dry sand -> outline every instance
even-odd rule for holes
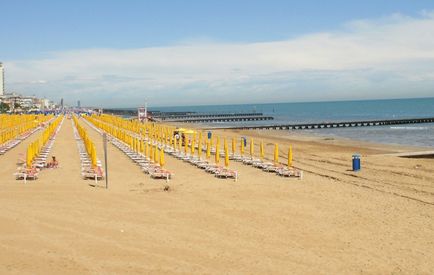
[[[61,162],[61,168],[41,171],[39,180],[24,185],[22,181],[15,181],[12,175],[17,157],[36,136],[32,137],[0,158],[0,273],[40,274],[127,273],[234,274],[434,274],[434,159],[409,159],[387,156],[383,154],[411,149],[407,148],[289,135],[283,137],[281,132],[257,131],[238,133],[226,132],[225,135],[250,135],[266,140],[270,155],[273,141],[279,141],[283,163],[287,144],[293,144],[295,165],[306,172],[303,180],[284,179],[238,163],[231,163],[232,168],[239,170],[241,176],[238,182],[217,179],[192,166],[167,156],[167,168],[176,173],[169,192],[163,191],[164,181],[152,180],[115,147],[109,144],[109,189],[88,186],[93,182],[81,180],[78,154],[70,120],[66,119],[51,151]],[[362,152],[362,172],[351,172],[351,155],[355,152]],[[98,154],[102,160],[102,142],[98,133],[86,126],[97,146]]]

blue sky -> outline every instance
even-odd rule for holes
[[[86,105],[134,106],[137,100],[146,98],[157,105],[177,105],[287,101],[304,101],[425,96],[434,95],[432,88],[433,55],[430,50],[432,29],[434,1],[426,1],[201,1],[22,1],[0,1],[2,15],[0,53],[0,59],[6,65],[7,89],[57,99],[61,96],[72,103],[79,99]],[[419,33],[412,31],[415,27]]]

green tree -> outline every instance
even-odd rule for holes
[[[9,109],[9,105],[3,102],[1,102],[0,105],[0,113],[4,113],[8,111],[9,111],[10,107]]]

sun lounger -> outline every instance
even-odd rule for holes
[[[89,168],[82,171],[82,177],[85,179],[92,179],[101,180],[105,177],[103,177],[103,172],[101,167],[97,167],[95,168]]]
[[[233,170],[230,170],[225,168],[216,171],[215,176],[219,178],[234,178],[236,181],[238,178],[238,172]]]
[[[266,171],[267,172],[277,172],[283,167],[280,165],[276,165],[272,164],[274,165],[269,165],[263,168],[262,170]]]
[[[279,176],[288,177],[296,177],[300,179],[302,179],[303,175],[303,171],[296,169],[290,169],[286,167],[278,170],[277,173]]]
[[[33,167],[29,169],[25,168],[19,168],[18,170],[14,175],[17,181],[18,180],[36,180],[38,177],[39,169],[35,168],[37,167]]]
[[[158,179],[166,179],[167,181],[172,178],[174,174],[167,170],[162,169],[159,169],[152,171],[149,173],[151,177],[151,178]]]

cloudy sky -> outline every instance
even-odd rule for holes
[[[327,6],[318,1],[214,1],[153,1],[72,1],[68,4],[42,0],[38,1],[9,1],[1,3],[4,17],[1,27],[0,60],[5,64],[6,90],[45,97],[58,101],[62,96],[70,105],[79,100],[85,105],[112,107],[134,107],[143,104],[145,99],[153,106],[313,101],[357,99],[434,97],[434,3],[430,1],[364,1],[358,4],[347,4],[352,1],[327,1]]]

